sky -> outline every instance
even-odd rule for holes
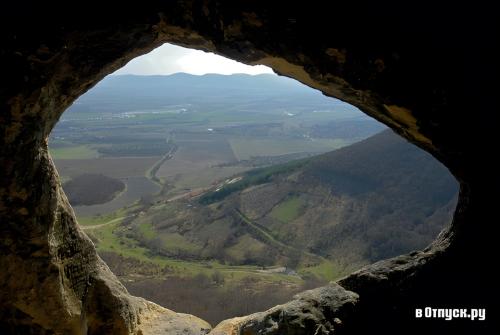
[[[117,75],[124,74],[147,75],[165,75],[182,72],[198,75],[210,73],[228,74],[239,73],[244,73],[252,75],[266,73],[274,73],[270,68],[262,65],[252,66],[246,65],[215,54],[192,49],[185,48],[170,44],[165,44],[144,55],[136,58],[132,60],[122,68],[112,74]]]

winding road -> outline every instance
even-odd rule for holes
[[[95,225],[90,225],[86,226],[82,225],[80,226],[83,230],[87,230],[96,229],[106,226],[119,221],[122,220],[135,216],[135,215],[136,214],[132,215],[121,217],[116,218],[104,223]]]

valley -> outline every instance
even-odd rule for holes
[[[268,75],[196,76],[179,74],[170,76],[110,76],[78,100],[63,116],[51,136],[50,149],[69,199],[75,194],[70,184],[88,174],[97,174],[123,183],[123,189],[107,193],[93,204],[72,204],[81,226],[95,244],[100,255],[132,294],[139,295],[180,312],[195,314],[214,324],[225,318],[255,312],[286,301],[296,293],[336,279],[368,263],[425,247],[450,220],[458,191],[456,182],[446,169],[428,155],[404,141],[353,107],[297,84],[286,78]],[[79,191],[96,194],[108,189],[111,182],[88,178]]]

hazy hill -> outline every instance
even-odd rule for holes
[[[225,109],[232,106],[234,112],[239,110],[236,106],[246,105],[245,110],[251,110],[255,112],[262,113],[274,108],[312,108],[331,108],[332,104],[336,105],[336,112],[338,116],[356,116],[359,112],[353,107],[336,100],[323,96],[322,93],[286,77],[267,74],[254,75],[240,74],[225,75],[217,74],[195,75],[184,73],[177,73],[170,75],[155,75],[149,76],[127,75],[118,75],[106,77],[91,90],[77,100],[68,110],[65,114],[66,118],[72,113],[105,113],[118,110],[123,111],[158,109],[176,105],[180,108],[203,110],[207,106]]]
[[[360,265],[425,247],[450,220],[457,196],[458,184],[445,168],[429,155],[403,140],[390,131],[385,131],[366,140],[342,149],[315,157],[245,173],[242,179],[206,194],[196,201],[179,201],[153,206],[143,215],[131,223],[137,239],[157,253],[187,259],[216,259],[231,264],[284,265],[295,269],[313,266],[325,258],[333,261],[346,271]]]
[[[254,75],[240,74],[225,75],[217,74],[195,75],[184,73],[178,73],[170,75],[153,75],[149,76],[125,75],[110,76],[101,81],[86,99],[93,99],[103,95],[109,96],[114,93],[121,95],[125,94],[143,98],[155,98],[169,100],[173,98],[185,101],[186,97],[191,97],[211,95],[215,98],[237,94],[255,98],[262,96],[272,96],[278,93],[289,95],[297,94],[312,95],[321,95],[320,91],[313,91],[308,87],[286,77],[267,74]]]

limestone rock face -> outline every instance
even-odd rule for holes
[[[1,14],[0,157],[0,334],[88,334],[205,333],[210,326],[194,317],[174,313],[129,295],[97,255],[92,243],[78,227],[74,214],[62,190],[58,176],[47,150],[48,135],[62,113],[72,102],[106,75],[135,57],[167,42],[214,52],[248,63],[269,65],[280,74],[292,77],[331,96],[345,100],[386,124],[399,134],[428,151],[449,168],[462,185],[453,224],[426,250],[371,265],[338,282],[360,296],[354,305],[355,296],[339,288],[328,288],[266,312],[220,325],[217,332],[255,333],[259,331],[301,334],[303,328],[286,317],[281,318],[272,313],[289,312],[308,323],[307,332],[357,334],[369,332],[389,334],[467,331],[475,333],[498,331],[498,285],[488,269],[499,260],[495,230],[497,213],[498,167],[490,158],[497,151],[499,54],[500,29],[496,9],[471,3],[463,7],[457,3],[450,7],[415,5],[374,3],[368,7],[350,2],[311,1],[299,3],[275,1],[187,0],[142,2],[133,6],[86,2],[81,6],[49,2],[12,2]],[[487,321],[481,323],[416,320],[413,315],[414,308],[424,306],[487,308]],[[353,303],[340,304],[348,296]]]

